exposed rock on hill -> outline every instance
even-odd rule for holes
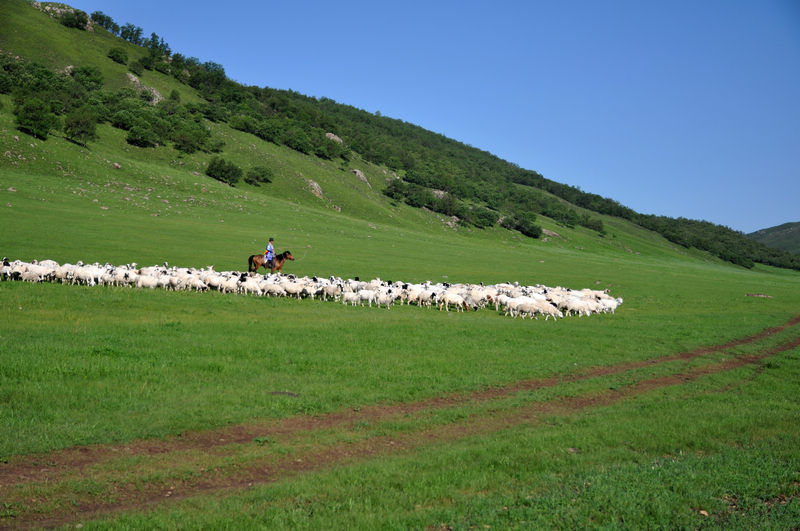
[[[357,169],[352,169],[351,172],[369,187],[371,188],[371,186],[368,180],[365,175],[361,170]]]
[[[132,84],[139,90],[145,90],[149,92],[152,96],[151,101],[154,105],[157,104],[165,98],[159,93],[159,91],[142,83],[137,76],[132,73],[128,72],[127,75]]]
[[[58,3],[46,2],[31,2],[33,7],[43,12],[56,19],[60,19],[64,14],[73,13],[77,10],[67,5]],[[86,31],[94,31],[94,26],[90,18],[87,22],[86,27]]]

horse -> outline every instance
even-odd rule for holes
[[[279,272],[280,273],[286,260],[293,260],[295,259],[290,251],[288,250],[274,256],[271,267],[269,266],[263,254],[251,255],[248,260],[248,272],[257,272],[259,268],[263,266],[266,269],[271,269],[271,273]]]

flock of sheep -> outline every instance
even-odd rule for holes
[[[201,269],[170,266],[166,263],[162,266],[138,267],[135,263],[120,266],[78,263],[61,265],[52,260],[27,262],[3,258],[0,279],[33,282],[58,282],[67,284],[124,286],[141,288],[195,291],[215,290],[225,293],[265,296],[305,298],[331,300],[347,305],[364,305],[389,308],[394,304],[409,304],[442,310],[466,311],[490,308],[509,316],[527,318],[557,318],[571,315],[586,316],[597,313],[613,313],[624,300],[610,296],[606,291],[586,289],[576,290],[559,287],[525,286],[514,283],[487,285],[435,283],[427,282],[419,284],[387,281],[376,279],[366,282],[355,279],[304,277],[276,274],[266,275],[234,271],[217,272],[211,266]]]

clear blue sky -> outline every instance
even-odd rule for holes
[[[121,25],[130,22],[164,38],[174,52],[221,64],[229,77],[244,84],[294,90],[413,123],[489,152],[552,179],[614,199],[640,212],[707,220],[746,232],[800,219],[800,0],[554,1],[338,1],[269,0],[249,2],[75,0],[69,3],[89,13],[100,9]]]

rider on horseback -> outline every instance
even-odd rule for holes
[[[273,241],[274,243],[274,238],[270,237],[264,255],[266,265],[267,269],[273,267],[273,260],[275,255]]]

